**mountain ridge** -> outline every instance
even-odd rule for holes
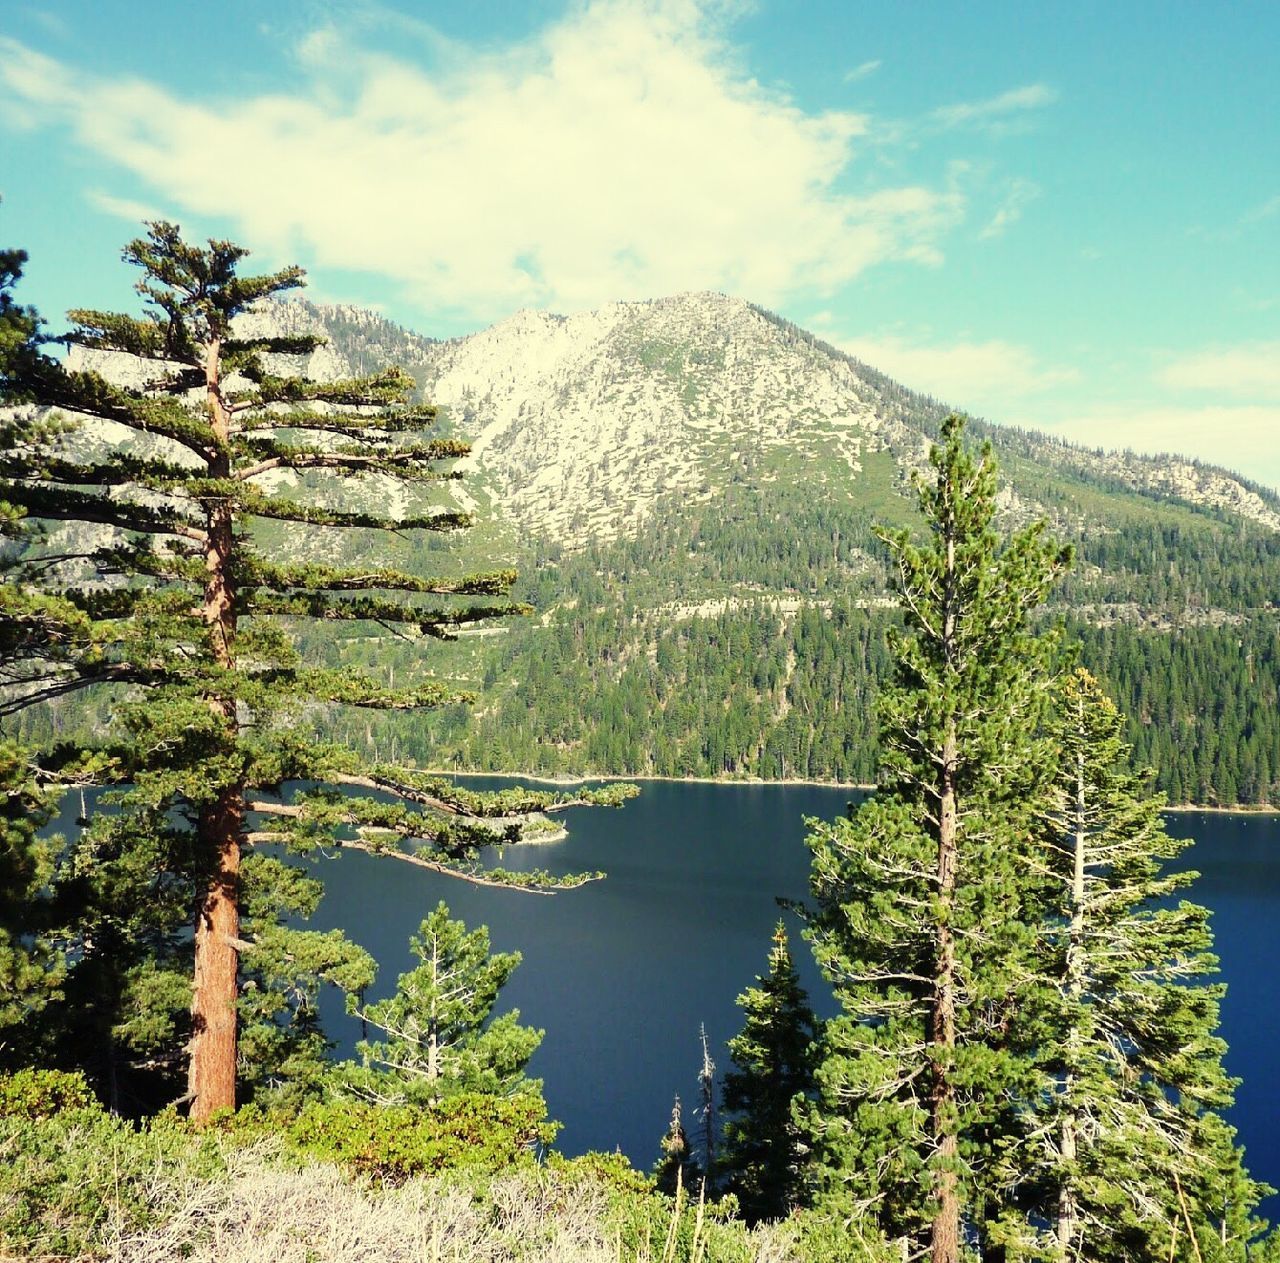
[[[695,291],[657,299],[628,301],[565,316],[525,308],[477,333],[432,340],[358,307],[314,305],[298,298],[271,305],[253,331],[320,332],[330,342],[312,355],[306,369],[319,377],[371,369],[378,354],[403,364],[473,448],[472,466],[492,479],[499,507],[525,533],[543,534],[571,547],[636,532],[665,494],[705,500],[714,495],[719,472],[736,458],[759,466],[760,477],[781,476],[778,448],[809,456],[822,483],[843,471],[855,484],[865,455],[888,450],[894,458],[899,493],[905,493],[911,470],[924,467],[930,441],[948,405],[906,386],[763,307],[718,292]],[[1151,456],[1086,447],[1037,431],[976,419],[974,428],[998,447],[1067,473],[1141,494],[1228,513],[1280,531],[1280,496],[1224,468],[1170,454]],[[1057,516],[1055,508],[1022,489],[1011,471],[1005,507],[1018,517]]]

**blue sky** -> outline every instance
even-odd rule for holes
[[[9,0],[0,17],[0,240],[31,252],[24,296],[54,321],[69,305],[132,306],[131,277],[118,254],[146,216],[177,219],[190,234],[228,236],[250,247],[262,268],[301,261],[316,299],[365,303],[422,332],[441,337],[480,328],[526,305],[561,312],[694,289],[719,289],[766,305],[911,385],[997,421],[1036,426],[1088,443],[1197,454],[1280,488],[1280,126],[1274,74],[1280,7],[1268,2],[943,3],[677,0],[386,5],[318,0],[271,6],[236,0],[212,6],[157,0]]]

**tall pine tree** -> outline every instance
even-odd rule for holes
[[[1165,833],[1161,804],[1130,770],[1123,716],[1087,671],[1079,668],[1060,681],[1053,720],[1060,759],[1043,852],[1054,892],[1045,929],[1045,995],[1051,1001],[1051,1021],[1041,1029],[1037,1057],[1045,1082],[1026,1114],[1026,1144],[1010,1149],[1010,1190],[1035,1190],[1015,1241],[1048,1257],[1108,1259],[1243,1259],[1247,1242],[1262,1227],[1249,1217],[1263,1189],[1247,1177],[1231,1131],[1217,1114],[1231,1103],[1233,1085],[1221,1065],[1225,1044],[1215,1033],[1222,986],[1205,981],[1216,969],[1206,908],[1175,897],[1196,874],[1162,871],[1188,844]],[[1052,1223],[1051,1240],[1041,1240],[1036,1224]]]
[[[817,1023],[792,961],[785,925],[780,920],[774,933],[767,974],[757,978],[757,984],[737,998],[746,1016],[742,1030],[728,1044],[734,1068],[725,1074],[721,1104],[727,1116],[719,1168],[729,1191],[736,1195],[744,1216],[751,1222],[784,1217],[803,1204],[805,1197],[803,1140],[793,1114],[793,1101],[811,1096]]]
[[[849,821],[814,825],[810,942],[845,1011],[828,1025],[816,1131],[827,1191],[875,1215],[889,1236],[906,1237],[938,1263],[958,1263],[965,1212],[979,1195],[1011,1093],[1027,1069],[1006,1045],[1023,961],[1033,949],[1035,915],[1026,876],[1034,814],[1054,762],[1046,742],[1036,738],[1048,699],[1053,639],[1034,635],[1027,619],[1069,562],[1069,553],[1048,542],[1038,524],[1002,543],[994,528],[997,477],[989,446],[975,459],[962,442],[963,421],[952,415],[930,457],[935,476],[919,484],[919,501],[932,541],[922,549],[904,532],[883,535],[893,559],[908,632],[895,639],[896,681],[880,698],[881,788]]]
[[[362,973],[348,946],[282,938],[302,931],[241,925],[244,894],[252,886],[267,922],[298,903],[247,849],[266,841],[308,850],[322,844],[380,851],[474,880],[549,885],[547,877],[476,872],[476,852],[495,835],[474,820],[564,804],[567,798],[529,793],[488,800],[411,768],[364,764],[347,750],[307,738],[299,719],[320,705],[400,710],[436,706],[465,696],[431,678],[398,690],[365,673],[314,665],[300,655],[294,630],[312,620],[383,626],[404,635],[447,635],[459,625],[523,609],[504,598],[514,576],[508,571],[435,577],[389,569],[374,555],[358,567],[299,561],[266,547],[291,523],[319,538],[330,532],[452,531],[468,524],[467,515],[426,499],[466,446],[431,434],[435,409],[408,403],[414,382],[398,369],[322,384],[297,375],[293,358],[315,348],[316,337],[238,337],[235,318],[304,281],[296,266],[256,277],[238,274],[247,251],[227,241],[188,244],[175,225],[159,221],[125,248],[124,260],[140,269],[143,316],[76,310],[65,341],[93,352],[120,352],[143,371],[116,379],[45,356],[31,316],[16,321],[18,345],[7,350],[2,402],[30,401],[86,421],[78,437],[29,428],[0,454],[0,499],[34,520],[80,524],[69,547],[29,548],[0,615],[0,637],[24,647],[22,688],[5,699],[9,710],[101,686],[120,688],[103,777],[128,784],[118,821],[95,824],[76,857],[74,877],[100,916],[81,945],[82,964],[98,963],[116,1001],[142,982],[160,1005],[145,1037],[189,1049],[186,1097],[197,1120],[236,1103],[240,987],[258,954],[260,978],[284,979],[266,957],[310,961],[320,976]],[[193,952],[189,1019],[172,1012],[182,952]],[[424,508],[394,517],[383,511],[388,484],[415,492]],[[134,922],[111,916],[111,884],[135,903],[150,888]],[[344,786],[280,801],[278,790],[292,780]],[[270,489],[281,470],[302,480],[296,495]],[[193,945],[178,930],[178,914],[195,928]],[[110,957],[114,948],[132,958],[123,972]],[[67,588],[50,605],[40,585]],[[67,580],[63,563],[77,564],[84,579]],[[419,839],[416,854],[400,847],[401,838]],[[616,803],[629,792],[614,789],[600,799]],[[119,1036],[119,1014],[104,1022]]]

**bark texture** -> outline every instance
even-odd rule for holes
[[[203,1121],[219,1110],[236,1108],[239,905],[240,846],[244,822],[244,787],[234,786],[221,789],[214,801],[200,810],[198,825],[201,853],[210,859],[209,881],[196,917],[194,942],[195,955],[188,1095],[192,1120]],[[213,657],[220,667],[233,668],[236,619],[231,573],[235,542],[232,506],[226,501],[211,501],[208,510],[205,562],[207,575],[202,614],[208,627]],[[219,377],[221,341],[213,336],[206,352],[206,401],[215,445],[209,457],[209,477],[229,479],[231,475],[228,447],[231,417],[222,395]],[[232,741],[238,728],[235,699],[211,695],[207,701]]]

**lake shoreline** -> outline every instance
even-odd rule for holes
[[[809,787],[871,791],[877,787],[873,784],[809,779],[777,779],[667,776],[648,774],[643,775],[601,774],[551,776],[524,772],[429,769],[429,774],[465,777],[511,777],[555,787],[573,787],[595,782],[643,782],[685,784],[703,784],[750,787],[782,786]],[[1172,813],[1203,813],[1248,816],[1280,816],[1280,805],[1255,805],[1217,806],[1185,803],[1163,806],[1162,811]]]
[[[574,787],[596,782],[612,782],[621,783],[644,782],[682,784],[703,784],[746,787],[788,786],[872,791],[876,787],[870,783],[854,783],[825,780],[803,779],[778,779],[666,776],[650,774],[597,774],[552,776],[524,772],[441,769],[426,769],[427,774],[466,777],[511,777],[556,787]]]

